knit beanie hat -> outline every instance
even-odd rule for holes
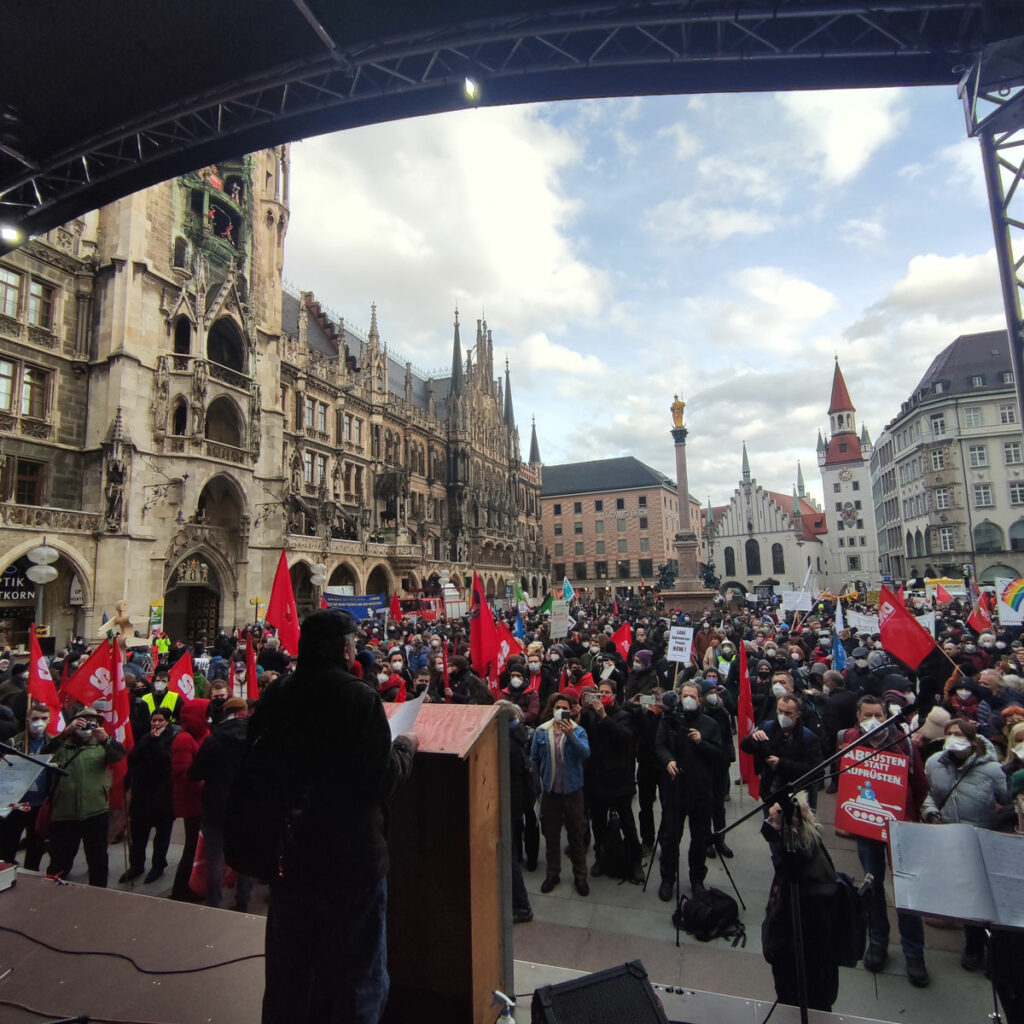
[[[644,669],[649,668],[652,660],[652,651],[645,649],[640,649],[635,653],[634,657],[636,661],[640,662]]]
[[[922,738],[928,741],[934,741],[942,738],[945,733],[945,728],[951,719],[950,713],[943,708],[936,706],[930,710],[920,731]]]

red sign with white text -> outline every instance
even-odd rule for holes
[[[867,838],[888,842],[890,822],[904,820],[909,770],[907,753],[899,750],[889,750],[874,754],[874,748],[865,745],[857,747],[843,755],[840,767],[845,770],[839,776],[834,825],[838,829]]]

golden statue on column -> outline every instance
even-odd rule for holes
[[[678,394],[675,394],[673,403],[670,407],[673,423],[676,428],[683,427],[683,415],[686,403],[680,400]]]

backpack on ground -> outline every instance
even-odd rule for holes
[[[609,877],[624,879],[630,876],[630,868],[625,841],[621,829],[619,815],[613,811],[608,814],[607,826],[600,845],[596,851],[597,860],[603,874]]]
[[[739,918],[739,909],[735,900],[727,893],[712,886],[691,897],[684,897],[671,917],[676,929],[685,931],[700,941],[707,942],[717,938],[731,939],[733,948],[740,944],[746,945],[745,927]]]

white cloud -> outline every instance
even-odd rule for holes
[[[667,242],[677,242],[687,240],[720,243],[734,236],[753,236],[765,234],[773,230],[777,223],[773,218],[754,209],[711,205],[692,197],[661,202],[649,215],[647,221],[649,229],[654,235]]]
[[[872,89],[782,93],[776,95],[788,118],[802,130],[805,149],[822,159],[822,177],[827,183],[840,184],[850,181],[862,171],[876,151],[896,136],[907,122],[908,114],[901,104],[903,93],[900,89]]]
[[[676,159],[686,162],[700,150],[700,143],[698,139],[683,122],[677,122],[659,130],[658,135],[662,137],[668,137],[673,140]]]
[[[878,220],[872,220],[853,218],[842,222],[839,226],[839,236],[841,241],[856,248],[867,251],[875,250],[885,240],[886,234],[884,225]]]

